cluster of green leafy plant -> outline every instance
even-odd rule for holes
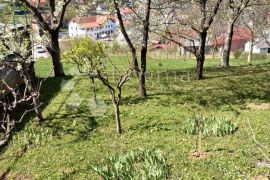
[[[32,147],[44,145],[50,140],[53,138],[53,133],[51,129],[42,127],[37,129],[35,128],[29,128],[31,127],[24,129],[23,133],[15,134],[13,138],[12,137],[12,142],[13,146],[15,146],[17,150],[21,151],[26,149],[30,149]]]
[[[198,134],[198,130],[197,126],[198,118],[200,118],[202,119],[198,121],[201,123],[201,127],[202,135],[212,135],[219,136],[230,135],[237,131],[238,127],[231,121],[228,119],[224,117],[217,117],[213,116],[209,117],[203,117],[195,116],[187,120],[182,128],[183,129],[185,133],[194,135]]]
[[[105,165],[93,167],[94,171],[99,174],[103,178],[108,180],[117,179],[124,179],[128,180],[135,179],[163,179],[168,178],[169,174],[169,167],[166,160],[160,152],[146,149],[138,149],[140,150],[131,151],[124,154],[116,155],[109,156],[107,160]]]

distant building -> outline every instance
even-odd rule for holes
[[[255,40],[253,48],[253,53],[270,53],[270,45],[267,41],[263,39],[258,38],[256,39]],[[245,52],[249,52],[250,50],[250,44],[252,43],[248,42],[245,45]]]
[[[98,15],[96,16],[91,16],[77,17],[73,19],[69,22],[69,36],[72,37],[79,37],[86,36],[86,35],[95,39],[97,39],[109,37],[115,34],[116,28],[116,24],[114,19],[107,16],[102,15]]]
[[[231,51],[234,52],[240,50],[244,50],[245,46],[245,45],[249,40],[251,37],[250,32],[247,28],[235,27],[234,29],[234,33],[232,38]],[[225,33],[216,39],[212,38],[211,38],[209,42],[209,46],[211,47],[215,47],[221,51],[222,49],[225,44],[225,35],[226,35]]]

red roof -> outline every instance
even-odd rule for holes
[[[111,20],[113,19],[106,17],[108,16],[103,16],[97,15],[99,16],[89,16],[77,17],[72,20],[77,23],[82,27],[86,28],[99,27],[103,24],[109,19],[111,19]]]
[[[47,0],[32,0],[32,3],[35,5],[37,5],[38,2],[42,5],[46,4]]]
[[[249,30],[247,29],[249,28],[244,28],[236,27],[238,28],[234,28],[234,33],[232,39],[232,41],[249,40],[251,38],[251,34]],[[223,37],[227,34],[223,34],[223,35],[217,38],[217,42],[216,43],[214,39],[211,39],[210,41],[210,45],[215,45],[213,44],[219,45],[223,45],[225,42],[225,37]]]

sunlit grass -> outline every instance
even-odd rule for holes
[[[97,179],[97,174],[92,171],[92,166],[103,163],[107,156],[141,148],[160,150],[167,160],[171,168],[171,179],[185,178],[189,179],[210,178],[248,178],[260,175],[269,175],[269,169],[256,167],[256,162],[265,159],[251,138],[247,126],[249,120],[259,141],[270,148],[269,135],[270,124],[269,122],[270,114],[269,110],[251,110],[246,108],[247,103],[270,103],[270,65],[268,60],[255,60],[253,66],[247,66],[245,60],[232,60],[230,70],[218,68],[219,60],[207,60],[205,66],[205,79],[201,81],[195,80],[195,60],[161,60],[149,59],[148,64],[148,73],[153,72],[153,76],[148,76],[147,80],[148,100],[138,98],[137,80],[134,76],[124,89],[122,103],[120,107],[124,133],[120,136],[115,133],[115,125],[113,117],[113,112],[107,90],[98,83],[98,97],[107,104],[105,115],[95,116],[87,102],[92,96],[89,80],[83,76],[75,77],[69,76],[64,79],[74,83],[73,91],[62,91],[61,86],[62,78],[51,78],[44,84],[42,101],[44,102],[43,112],[47,120],[43,128],[50,138],[44,138],[45,143],[34,143],[26,148],[18,148],[19,144],[24,144],[23,138],[17,138],[25,135],[29,135],[28,131],[39,133],[38,127],[35,119],[31,119],[23,128],[15,133],[14,140],[5,148],[0,156],[0,172],[9,171],[9,177],[25,175],[34,179],[57,179],[61,178],[84,179]],[[206,158],[198,160],[190,159],[189,154],[195,147],[195,136],[184,133],[182,127],[185,120],[193,117],[196,112],[209,116],[217,116],[227,118],[237,125],[238,129],[233,135],[221,137],[208,136],[203,139],[203,149],[209,154]],[[52,68],[50,60],[39,60],[36,65],[37,74],[42,77],[46,76]],[[79,110],[72,110],[67,107],[68,98],[75,94],[84,99]],[[111,59],[114,63],[124,67],[128,66],[126,56],[115,56]],[[65,64],[66,74],[74,74],[71,70],[74,66]],[[160,73],[166,70],[174,73]]]

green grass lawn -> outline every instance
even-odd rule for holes
[[[17,128],[9,145],[2,150],[0,156],[0,173],[6,173],[8,177],[24,177],[32,179],[97,179],[97,175],[92,171],[92,166],[102,163],[107,156],[140,148],[160,150],[166,158],[171,168],[171,174],[170,179],[242,179],[251,178],[259,175],[270,176],[270,168],[257,167],[255,163],[267,160],[259,150],[256,143],[252,140],[248,126],[250,122],[256,137],[266,148],[265,154],[270,157],[270,143],[269,138],[270,122],[270,109],[259,108],[255,110],[247,108],[248,104],[270,103],[270,60],[256,60],[252,66],[247,66],[244,60],[232,60],[230,69],[226,70],[218,67],[219,60],[206,60],[204,73],[205,79],[201,81],[196,81],[195,66],[195,60],[155,60],[150,58],[148,62],[148,76],[147,81],[148,99],[137,98],[138,92],[137,81],[135,77],[124,87],[121,108],[121,114],[124,133],[120,136],[115,133],[115,125],[113,117],[113,111],[107,90],[98,81],[98,96],[105,104],[98,111],[88,104],[92,97],[90,81],[84,76],[73,76],[77,73],[73,65],[65,65],[65,72],[70,75],[64,78],[50,78],[45,82],[42,91],[43,112],[47,122],[39,129],[36,118],[29,118]],[[207,152],[207,157],[200,159],[193,159],[189,157],[190,152],[194,150],[196,136],[185,134],[182,129],[183,123],[198,112],[206,116],[214,115],[218,117],[225,117],[236,123],[239,129],[235,134],[222,137],[207,136],[203,138],[203,150]],[[37,76],[45,77],[52,68],[50,60],[40,60],[36,65]],[[83,101],[79,109],[72,110],[66,105],[75,97],[80,97]],[[125,56],[113,56],[112,61],[119,66],[127,66]],[[69,89],[61,88],[62,81],[70,83]]]

